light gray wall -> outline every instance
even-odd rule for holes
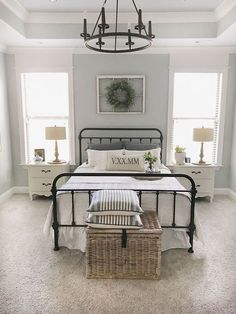
[[[234,81],[234,98],[232,102],[233,102],[234,110],[234,114],[232,115],[234,118],[234,126],[232,134],[232,146],[231,159],[230,170],[230,174],[229,179],[230,177],[229,186],[235,193],[236,191],[236,54],[234,55],[232,55],[232,67],[234,64],[234,74],[235,72]]]
[[[167,117],[168,95],[169,63],[169,55],[116,55],[91,55],[74,55],[74,86],[75,118],[75,134],[78,135],[80,130],[85,127],[155,127],[163,130],[164,139],[166,139],[166,125]],[[96,113],[96,79],[97,75],[116,75],[145,75],[146,83],[146,111],[144,114],[130,115],[104,115]],[[76,141],[76,160],[78,163],[78,141]]]
[[[8,106],[7,91],[6,73],[5,66],[5,55],[0,52],[0,143],[0,184],[0,195],[5,192],[12,187],[12,180],[13,174],[12,170],[11,147],[10,135],[9,116]]]
[[[227,93],[225,113],[225,125],[223,145],[223,156],[222,160],[223,166],[219,169],[221,170],[216,172],[216,177],[215,188],[228,188],[230,183],[230,175],[231,171],[230,169],[231,159],[232,137],[233,129],[235,121],[234,118],[235,95],[236,77],[236,54],[231,54],[229,60],[228,80],[227,89]]]
[[[138,54],[132,55],[92,55],[74,55],[74,94],[75,116],[76,152],[76,162],[79,163],[79,153],[77,136],[82,128],[87,127],[154,127],[160,128],[163,132],[165,141],[163,146],[166,147],[169,76],[169,54],[149,55]],[[145,114],[131,115],[104,115],[96,113],[96,75],[113,75],[115,74],[119,75],[145,75],[146,79],[146,110]],[[226,109],[223,162],[223,167],[216,173],[216,187],[220,188],[229,187],[230,169],[231,148],[234,116],[236,73],[236,54],[230,56],[228,89]],[[23,186],[27,185],[27,172],[20,165],[20,155],[19,128],[16,86],[15,63],[13,54],[7,57],[10,111],[11,123],[12,149],[14,172],[14,185],[19,186]],[[233,150],[236,155],[236,144]]]

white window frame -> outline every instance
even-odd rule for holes
[[[25,112],[24,108],[22,88],[21,81],[21,75],[25,73],[68,73],[68,81],[69,109],[69,113],[68,126],[70,135],[68,139],[69,143],[69,160],[70,164],[75,165],[75,143],[74,120],[74,110],[73,87],[73,72],[72,68],[64,67],[39,67],[41,68],[35,67],[27,67],[25,68],[16,68],[17,90],[18,105],[19,119],[20,146],[21,147],[20,156],[21,164],[24,164],[28,162],[27,149],[27,145],[26,143],[27,139],[27,135],[25,123]]]
[[[169,93],[168,110],[167,133],[167,148],[166,157],[167,165],[171,165],[172,161],[172,156],[171,152],[172,146],[173,121],[173,113],[174,83],[174,79],[175,73],[222,73],[222,85],[221,100],[219,118],[219,129],[218,144],[217,142],[218,148],[217,153],[216,164],[220,166],[224,162],[222,161],[223,151],[224,128],[225,116],[225,112],[227,91],[228,71],[228,67],[181,67],[178,66],[174,67],[170,67],[169,72]]]

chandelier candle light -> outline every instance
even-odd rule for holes
[[[58,158],[59,154],[58,151],[58,147],[57,140],[62,140],[66,139],[66,128],[64,127],[59,127],[55,126],[53,127],[46,127],[45,130],[45,136],[46,140],[55,140],[55,159],[52,161],[51,161],[47,163],[58,164],[64,163],[67,161],[61,160]]]
[[[134,9],[137,14],[138,19],[138,23],[132,31],[128,22],[128,30],[124,32],[125,31],[118,31],[119,4],[119,0],[116,0],[115,19],[114,30],[112,31],[110,25],[106,23],[106,19],[105,6],[108,0],[105,0],[93,29],[91,36],[87,30],[87,21],[88,20],[84,19],[83,26],[83,31],[80,35],[84,38],[85,46],[90,49],[98,52],[113,53],[121,53],[139,51],[147,48],[151,46],[153,38],[156,36],[152,34],[152,24],[150,20],[148,23],[148,30],[146,30],[146,26],[143,24],[142,17],[142,10],[137,8],[134,0],[131,0],[134,6]]]
[[[200,160],[199,160],[198,164],[206,164],[206,163],[203,159],[204,155],[203,148],[204,142],[212,142],[213,140],[214,133],[214,129],[212,128],[207,128],[201,127],[203,128],[194,128],[193,131],[193,141],[197,142],[201,142],[200,156]]]

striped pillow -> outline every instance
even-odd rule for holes
[[[117,228],[122,229],[120,228],[133,229],[142,228],[143,226],[139,215],[130,216],[124,215],[96,215],[92,213],[89,213],[87,218],[86,221],[88,225],[94,228]]]
[[[142,209],[139,205],[139,200],[137,195],[135,191],[129,190],[101,190],[93,193],[92,201],[87,211],[95,214],[99,214],[100,216],[105,215],[121,215],[126,216],[124,215],[130,216],[143,213]]]

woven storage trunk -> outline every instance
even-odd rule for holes
[[[103,229],[87,228],[87,234],[86,263],[86,272],[87,278],[115,278],[152,279],[158,279],[160,275],[161,261],[161,236],[162,230],[156,215],[154,212],[148,212],[141,216],[144,227],[141,229],[133,229],[127,230],[127,244],[126,248],[122,248],[122,230],[118,229]]]

